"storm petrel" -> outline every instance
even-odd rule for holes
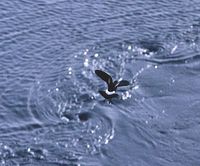
[[[111,99],[119,96],[116,92],[117,88],[123,86],[128,86],[129,84],[130,83],[126,80],[117,80],[119,81],[115,80],[113,83],[113,80],[111,76],[105,72],[100,70],[95,70],[96,75],[100,77],[101,79],[107,83],[108,89],[105,91],[101,91],[100,89],[99,93],[106,99],[110,99],[109,100]]]

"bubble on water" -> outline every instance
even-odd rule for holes
[[[72,67],[69,67],[68,70],[68,74],[71,75],[72,73]]]
[[[89,59],[86,58],[84,62],[84,66],[87,67],[89,66]]]
[[[108,144],[109,140],[110,139],[106,139],[105,142],[105,144]]]
[[[89,50],[90,49],[86,49],[83,54],[86,55],[87,55],[87,54]]]
[[[103,143],[108,144],[110,140],[114,138],[114,131],[112,129],[111,135],[109,134],[105,134],[103,135],[107,138],[105,138],[105,142]]]
[[[2,159],[1,164],[5,165],[5,163],[6,163],[4,159],[3,161]]]
[[[30,149],[32,148],[28,148],[27,151],[28,153],[34,156],[36,154]]]
[[[175,79],[172,77],[170,77],[170,79],[171,83],[175,83]]]
[[[88,150],[90,147],[90,145],[88,143],[87,146]]]
[[[147,69],[151,67],[153,66],[151,64],[147,64]]]
[[[136,87],[135,85],[133,89],[137,90],[138,88],[139,90],[139,85],[136,85]]]
[[[91,129],[91,133],[94,134],[95,132],[96,131]]]
[[[141,54],[145,54],[149,51],[146,49],[142,48],[138,48],[137,51]]]
[[[77,146],[77,145],[79,141],[79,139],[78,138],[74,138],[73,140],[72,138],[72,144],[74,147]]]
[[[95,57],[97,58],[99,55],[98,53],[95,53],[94,56]]]
[[[7,145],[4,145],[4,149],[9,149]]]
[[[68,144],[67,143],[64,145],[66,149],[67,147],[68,149]]]
[[[128,47],[128,50],[131,50],[132,48],[130,44]]]
[[[56,91],[59,91],[59,88],[56,88]]]

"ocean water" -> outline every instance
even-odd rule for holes
[[[97,0],[37,0],[33,1],[27,0],[0,0],[0,166],[7,166],[123,166],[200,166],[200,85],[200,0],[145,0],[126,0],[122,1],[108,0],[101,1]],[[106,71],[116,80],[122,78],[130,81],[131,85],[118,90],[120,98],[112,100],[112,102],[105,101],[97,90],[106,89],[105,83],[94,74],[95,69]]]

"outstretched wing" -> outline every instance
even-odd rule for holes
[[[127,86],[130,85],[129,81],[125,80],[122,80],[118,82],[117,87],[123,86]]]
[[[98,76],[108,84],[108,86],[113,83],[112,78],[111,76],[103,71],[99,70],[95,70],[96,75]]]
[[[99,91],[100,94],[106,99],[110,99],[118,97],[119,95],[115,93],[116,94],[109,95],[104,91]]]

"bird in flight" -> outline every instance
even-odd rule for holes
[[[110,99],[115,98],[119,96],[116,92],[117,88],[123,86],[128,86],[130,84],[129,81],[125,80],[117,80],[113,81],[112,77],[107,73],[101,70],[95,70],[96,75],[102,79],[102,80],[106,82],[108,88],[105,91],[99,90],[99,92],[105,99],[112,100]]]

